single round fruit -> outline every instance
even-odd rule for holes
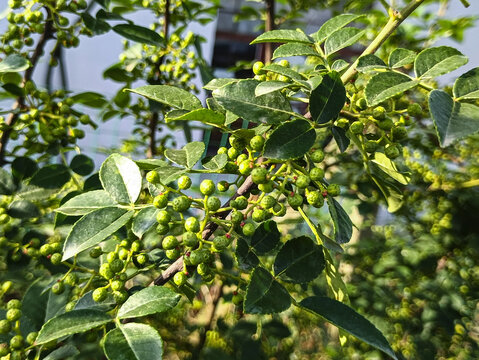
[[[255,232],[255,226],[251,223],[247,223],[242,227],[242,231],[245,236],[252,236]]]
[[[405,139],[407,136],[407,129],[403,126],[394,126],[391,131],[392,139],[392,140],[397,141]]]
[[[276,203],[276,199],[272,196],[270,195],[264,196],[260,203],[261,207],[265,209],[269,209],[273,207]]]
[[[173,210],[179,212],[183,212],[189,209],[191,205],[191,201],[192,202],[190,198],[186,196],[180,196],[178,197],[177,197],[173,200],[172,205]]]
[[[360,121],[355,121],[350,125],[349,129],[351,132],[352,133],[357,135],[362,133],[364,130],[364,124]]]
[[[260,167],[257,167],[252,170],[251,175],[252,179],[255,184],[262,184],[267,182],[268,181],[267,177],[268,173],[268,170],[264,168]]]
[[[270,180],[262,184],[259,184],[258,187],[259,190],[265,193],[271,193],[274,189],[274,182]]]
[[[59,253],[54,253],[53,255],[52,253],[50,260],[53,265],[59,265],[61,263],[62,259],[62,255]]]
[[[309,176],[303,175],[301,175],[297,178],[295,183],[298,188],[303,189],[309,186],[311,180]]]
[[[13,299],[9,301],[8,300],[7,306],[7,310],[14,309],[21,309],[21,301],[17,299]]]
[[[90,257],[93,258],[98,258],[103,253],[101,248],[100,247],[96,247],[92,249],[91,249],[89,253]]]
[[[333,196],[337,196],[339,195],[341,191],[340,190],[340,186],[337,184],[329,184],[327,187],[327,191],[328,195]]]
[[[261,75],[265,73],[265,71],[261,69],[263,69],[265,65],[264,64],[262,61],[259,61],[255,62],[252,69],[254,74],[257,75]]]
[[[215,185],[213,181],[209,179],[206,179],[202,181],[200,185],[200,191],[203,195],[207,195],[208,196],[213,194],[215,190]]]
[[[176,237],[171,235],[169,235],[164,238],[162,242],[162,248],[166,250],[168,250],[176,248],[179,244],[179,243]]]
[[[157,233],[160,235],[166,235],[169,231],[169,226],[164,224],[158,224],[158,226],[156,228]]]
[[[380,129],[388,131],[389,130],[391,130],[394,125],[394,123],[392,119],[388,117],[378,123],[377,125]]]
[[[0,320],[0,334],[5,334],[9,333],[11,329],[11,324],[9,320],[3,319],[4,320]]]
[[[259,135],[257,135],[250,139],[250,146],[253,150],[257,151],[261,151],[263,149],[265,141],[263,137]]]
[[[291,193],[287,198],[288,204],[294,209],[296,209],[301,206],[303,202],[303,197],[299,194],[295,193],[291,195]]]
[[[160,209],[165,208],[168,204],[168,199],[167,195],[163,194],[159,194],[161,195],[157,195],[153,200],[153,204],[156,208]]]
[[[410,116],[419,117],[423,116],[422,115],[422,109],[421,105],[417,103],[413,103],[408,106],[407,111]]]
[[[253,162],[252,162],[249,160],[245,160],[241,162],[240,162],[238,166],[238,170],[240,174],[245,175],[249,175],[251,172],[253,166]]]
[[[106,288],[102,287],[95,289],[92,294],[92,297],[95,302],[101,302],[106,299],[108,293]]]
[[[183,243],[184,245],[192,248],[196,247],[199,241],[198,237],[197,236],[194,232],[188,231],[184,233],[183,233],[182,237]]]
[[[232,147],[233,148],[239,151],[241,151],[245,149],[246,145],[246,140],[243,138],[241,138],[233,135],[229,137],[229,142]]]
[[[240,151],[232,147],[228,149],[227,154],[229,159],[233,161],[235,161],[240,154]]]
[[[229,186],[230,186],[228,182],[226,181],[220,181],[217,185],[217,187],[218,191],[223,192],[225,192],[229,190]]]
[[[69,273],[65,278],[64,280],[67,285],[74,286],[78,283],[78,275],[74,273]]]
[[[177,180],[178,186],[179,189],[184,190],[189,189],[192,183],[190,176],[184,175]]]
[[[111,286],[112,290],[117,291],[118,291],[124,288],[124,282],[119,280],[114,280],[111,282]]]
[[[393,159],[397,158],[400,154],[400,151],[397,146],[393,144],[390,144],[385,147],[385,154],[389,159]]]
[[[167,258],[171,260],[175,260],[180,256],[180,252],[179,249],[175,248],[173,249],[166,250],[165,254]]]
[[[380,120],[380,121],[384,120],[386,116],[386,112],[385,108],[381,106],[377,106],[377,107],[373,109],[373,113],[372,115],[376,120]]]
[[[310,174],[310,179],[314,181],[319,181],[323,179],[325,174],[324,175],[324,170],[320,168],[312,168],[310,171],[309,176]]]
[[[206,202],[206,208],[210,211],[217,211],[221,206],[221,202],[219,198],[214,196],[212,196],[208,198]]]
[[[216,236],[213,240],[213,245],[216,250],[221,252],[222,251],[224,250],[230,245],[231,241],[225,236]]]
[[[231,217],[231,222],[236,225],[238,225],[242,222],[244,218],[243,214],[239,211],[235,211],[237,210],[233,211],[232,210]]]
[[[364,145],[364,150],[369,153],[373,153],[377,150],[378,146],[377,142],[372,140],[368,140],[366,141],[365,141],[363,145]]]
[[[38,336],[38,332],[31,332],[27,335],[26,340],[28,344],[33,345],[35,341]]]
[[[10,343],[10,347],[13,349],[19,349],[23,347],[24,340],[22,336],[20,335],[15,335],[15,336],[11,338]]]
[[[211,270],[207,263],[202,263],[197,266],[197,273],[202,276],[205,276],[211,274]]]
[[[318,149],[314,151],[313,152],[310,156],[311,156],[311,160],[315,163],[319,163],[323,161],[325,156],[324,152],[322,150]]]
[[[137,254],[136,260],[139,265],[144,265],[149,261],[149,257],[148,254],[141,253],[143,254]]]
[[[114,251],[107,253],[107,262],[110,263],[114,261],[114,260],[118,258],[118,253]]]
[[[190,217],[185,220],[185,222],[184,227],[186,231],[197,232],[200,230],[200,223],[196,217]]]
[[[185,273],[183,272],[178,272],[174,275],[173,279],[174,283],[179,287],[185,284],[187,280],[187,277]]]
[[[368,108],[367,102],[365,98],[361,98],[356,101],[356,107],[361,110],[364,110]]]
[[[254,221],[259,223],[260,222],[264,221],[266,218],[266,211],[262,209],[256,208],[253,211],[251,216]]]
[[[51,289],[54,294],[58,295],[63,293],[65,289],[65,286],[63,282],[61,281],[59,281],[54,284]]]
[[[149,171],[146,175],[146,180],[150,183],[155,184],[159,184],[160,182],[160,175],[157,171],[153,170],[151,171]]]
[[[105,263],[101,265],[99,271],[100,275],[104,277],[104,278],[108,280],[112,278],[113,278],[114,274],[110,266],[110,263]]]
[[[165,210],[160,210],[162,211],[159,211],[156,217],[156,219],[159,224],[168,225],[171,219],[171,216],[169,212]]]
[[[120,290],[122,291],[113,291],[113,295],[114,299],[117,304],[121,304],[125,302],[128,298],[128,293],[124,290]]]
[[[230,205],[234,208],[238,210],[245,210],[248,205],[248,200],[243,196],[238,196],[234,201],[234,202],[232,201]]]
[[[322,207],[324,203],[324,199],[320,191],[311,191],[313,192],[309,192],[306,197],[308,203],[314,207],[318,208]]]

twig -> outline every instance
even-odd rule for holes
[[[265,32],[270,31],[274,29],[275,9],[275,0],[266,0],[266,7]],[[264,62],[266,63],[270,63],[272,59],[273,55],[273,44],[269,42],[268,42],[264,44]]]

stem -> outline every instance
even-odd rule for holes
[[[461,2],[464,6],[465,8],[466,6],[466,8],[470,6],[470,3],[466,0],[460,0]]]
[[[382,30],[351,66],[347,70],[341,77],[341,80],[345,83],[352,79],[357,72],[356,67],[357,67],[359,58],[362,56],[370,54],[374,54],[385,41],[390,37],[403,21],[417,9],[425,0],[413,0],[401,11],[394,11],[389,20]]]
[[[53,23],[52,23],[50,10],[46,7],[47,13],[47,19],[44,31],[40,38],[32,56],[30,59],[31,66],[26,70],[22,81],[23,85],[32,78],[33,72],[37,64],[39,59],[42,55],[47,41],[53,38]],[[6,163],[5,158],[6,147],[15,124],[18,118],[19,112],[15,111],[23,108],[25,100],[24,96],[19,96],[12,107],[11,112],[5,122],[6,126],[0,138],[0,166],[2,166]]]
[[[274,29],[275,7],[275,0],[265,0],[266,6],[265,13],[266,11],[265,27],[265,31],[271,31]],[[272,59],[273,55],[273,44],[269,42],[264,44],[264,60],[265,64],[270,63]]]

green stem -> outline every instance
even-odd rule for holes
[[[413,13],[425,0],[412,0],[403,10],[399,12],[395,12],[390,16],[389,20],[382,30],[351,66],[347,70],[341,77],[342,83],[346,83],[353,78],[357,71],[356,68],[357,67],[359,58],[362,56],[370,54],[374,54],[379,48],[394,32],[405,19]]]
[[[465,8],[466,6],[466,8],[470,6],[470,3],[466,0],[460,0],[461,2],[464,6]]]

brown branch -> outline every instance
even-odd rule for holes
[[[39,60],[43,53],[45,45],[49,39],[53,38],[53,23],[52,23],[50,11],[47,8],[47,22],[46,20],[44,31],[40,38],[36,47],[30,59],[31,66],[26,70],[22,81],[23,85],[32,78],[33,72]],[[0,137],[0,166],[6,165],[5,154],[7,145],[14,126],[18,118],[18,111],[24,107],[25,103],[25,97],[19,96],[13,105],[10,113],[5,122],[6,126]]]
[[[270,31],[274,29],[275,9],[275,0],[266,0],[266,7],[265,32]],[[269,42],[268,42],[264,44],[264,62],[266,63],[270,63],[272,59],[273,55],[273,44]]]
[[[150,285],[163,285],[167,282],[178,272],[183,270],[183,257],[180,257],[157,277]],[[240,196],[247,194],[255,185],[252,180],[250,175],[248,176],[242,185],[238,188],[236,192],[222,207],[228,207],[230,202],[231,201]],[[213,222],[209,222],[206,226],[202,234],[202,238],[207,241],[219,226]],[[222,212],[218,214],[218,218],[223,219],[227,217],[231,210],[227,210]]]

